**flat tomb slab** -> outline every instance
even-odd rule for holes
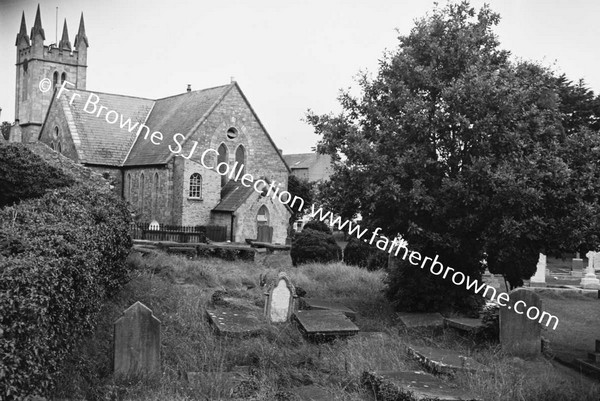
[[[397,315],[399,319],[403,325],[407,328],[432,327],[443,327],[444,321],[443,316],[439,313],[400,313]]]
[[[444,321],[445,326],[454,328],[458,330],[473,333],[475,333],[482,329],[484,326],[481,320],[482,319],[459,317],[453,318],[445,318]]]
[[[265,326],[263,321],[257,312],[227,308],[206,309],[206,314],[210,324],[215,328],[216,332],[220,335],[225,335],[237,337],[255,335],[260,333]]]
[[[442,349],[427,347],[407,346],[407,354],[418,361],[430,370],[436,373],[452,374],[460,371],[467,372],[484,372],[488,370],[485,366],[474,360],[474,359],[454,350]]]
[[[431,375],[424,372],[412,371],[375,371],[373,372],[364,372],[362,378],[363,383],[368,385],[375,390],[378,394],[386,399],[394,399],[410,401],[432,400],[441,401],[480,401],[482,400],[462,389],[454,388]]]
[[[342,304],[337,302],[322,298],[303,298],[308,309],[311,310],[330,310],[343,312],[350,320],[355,321],[356,319],[356,312]]]
[[[354,335],[360,330],[355,324],[346,317],[344,313],[338,311],[322,310],[301,310],[294,313],[294,318],[297,322],[301,331],[308,336],[343,336]]]

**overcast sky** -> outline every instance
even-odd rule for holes
[[[365,70],[375,73],[383,52],[396,48],[398,33],[407,35],[417,19],[433,9],[433,2],[425,0],[236,0],[232,1],[176,0],[63,0],[45,1],[40,2],[46,45],[55,42],[56,10],[58,6],[58,41],[61,36],[63,22],[66,17],[72,44],[77,31],[80,13],[84,13],[86,32],[89,40],[87,90],[137,96],[155,99],[184,92],[188,83],[195,90],[229,83],[232,76],[236,79],[276,144],[286,153],[309,152],[319,138],[302,119],[309,108],[320,114],[340,111],[337,98],[340,89],[356,86],[354,79],[358,71]],[[503,47],[522,59],[540,61],[575,80],[583,77],[596,94],[600,88],[600,0],[490,0],[491,8],[500,13],[502,19],[496,31]],[[38,0],[0,0],[0,120],[14,121],[15,60],[16,56],[15,40],[24,10],[29,34],[33,25]],[[471,1],[478,9],[485,1]]]

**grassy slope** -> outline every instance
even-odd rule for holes
[[[255,373],[250,383],[255,389],[253,400],[286,400],[283,390],[312,383],[325,387],[334,393],[332,400],[367,400],[371,397],[359,384],[360,374],[365,370],[418,369],[417,365],[405,357],[404,345],[408,343],[452,348],[464,351],[490,366],[495,375],[478,374],[457,377],[457,381],[486,400],[597,400],[600,393],[598,386],[577,377],[571,378],[558,371],[544,358],[531,362],[501,356],[496,345],[478,346],[447,331],[438,336],[425,331],[417,335],[398,330],[394,324],[394,315],[389,304],[381,295],[384,273],[367,271],[339,264],[311,265],[287,269],[292,281],[310,295],[340,299],[361,314],[357,324],[364,330],[385,331],[389,336],[385,339],[343,341],[318,345],[306,343],[291,325],[273,326],[267,334],[256,338],[226,340],[213,335],[204,318],[203,311],[213,292],[218,289],[226,290],[230,296],[240,297],[259,305],[263,302],[263,288],[246,289],[249,283],[258,284],[259,275],[266,270],[251,263],[221,261],[216,259],[191,261],[181,257],[162,255],[144,258],[134,254],[129,260],[136,268],[131,281],[119,296],[104,306],[103,319],[95,335],[75,353],[55,396],[95,399],[168,400],[218,400],[228,394],[224,373],[237,365],[251,365]],[[110,353],[112,338],[112,322],[118,318],[123,310],[137,300],[149,306],[162,323],[163,375],[159,379],[118,384],[113,382],[110,370]],[[185,380],[185,372],[204,371],[208,377],[195,387]],[[272,270],[268,274],[273,278],[279,272]]]

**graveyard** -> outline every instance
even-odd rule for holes
[[[545,328],[540,335],[551,343],[542,353],[540,343],[532,345],[536,350],[532,355],[512,356],[497,342],[457,328],[469,327],[469,319],[446,319],[435,314],[412,320],[394,311],[382,295],[386,271],[369,271],[339,263],[266,268],[261,264],[250,261],[228,261],[215,258],[190,258],[158,251],[152,252],[131,252],[128,262],[132,271],[130,281],[117,296],[103,306],[99,327],[71,356],[68,369],[62,374],[55,396],[59,399],[69,397],[140,400],[406,400],[434,399],[445,400],[597,400],[600,394],[600,383],[554,361],[555,342],[567,344],[581,334],[576,327],[581,318],[581,313],[570,314],[570,310],[597,306],[597,300],[547,294],[548,290],[538,293],[545,307],[560,315],[562,332],[551,333]],[[518,326],[510,329],[518,333],[506,341],[516,344],[519,337],[529,337],[530,328]],[[127,337],[141,339],[136,350],[127,344]],[[133,328],[134,334],[123,331],[127,320]]]

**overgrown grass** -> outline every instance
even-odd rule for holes
[[[564,381],[554,367],[544,360],[529,362],[505,357],[492,345],[479,346],[448,331],[440,334],[399,330],[394,322],[394,313],[382,295],[384,272],[372,272],[338,263],[326,265],[313,264],[286,269],[292,281],[306,291],[308,296],[341,300],[360,314],[357,323],[362,330],[379,330],[388,334],[379,338],[357,338],[320,344],[306,342],[292,324],[270,326],[262,336],[240,339],[227,339],[214,335],[205,318],[204,311],[214,291],[223,289],[231,296],[242,297],[258,304],[262,301],[264,289],[259,286],[259,275],[267,273],[273,280],[279,271],[265,269],[249,262],[231,262],[215,259],[193,260],[159,253],[153,256],[130,255],[129,262],[134,268],[131,280],[124,290],[103,307],[102,320],[94,336],[88,339],[73,356],[54,395],[58,398],[98,400],[220,400],[232,395],[228,383],[236,366],[247,366],[245,393],[237,393],[237,399],[258,400],[290,400],[295,387],[308,384],[318,385],[330,391],[332,400],[374,400],[367,390],[360,386],[359,379],[364,370],[416,370],[420,367],[406,356],[405,345],[410,343],[459,349],[471,355],[491,368],[493,375],[481,373],[456,377],[456,382],[472,390],[484,400],[598,400],[598,387],[585,382]],[[111,369],[112,323],[136,300],[150,307],[162,323],[162,375],[154,380],[133,380],[127,384],[113,381]],[[192,380],[188,372],[199,372],[200,380]]]

